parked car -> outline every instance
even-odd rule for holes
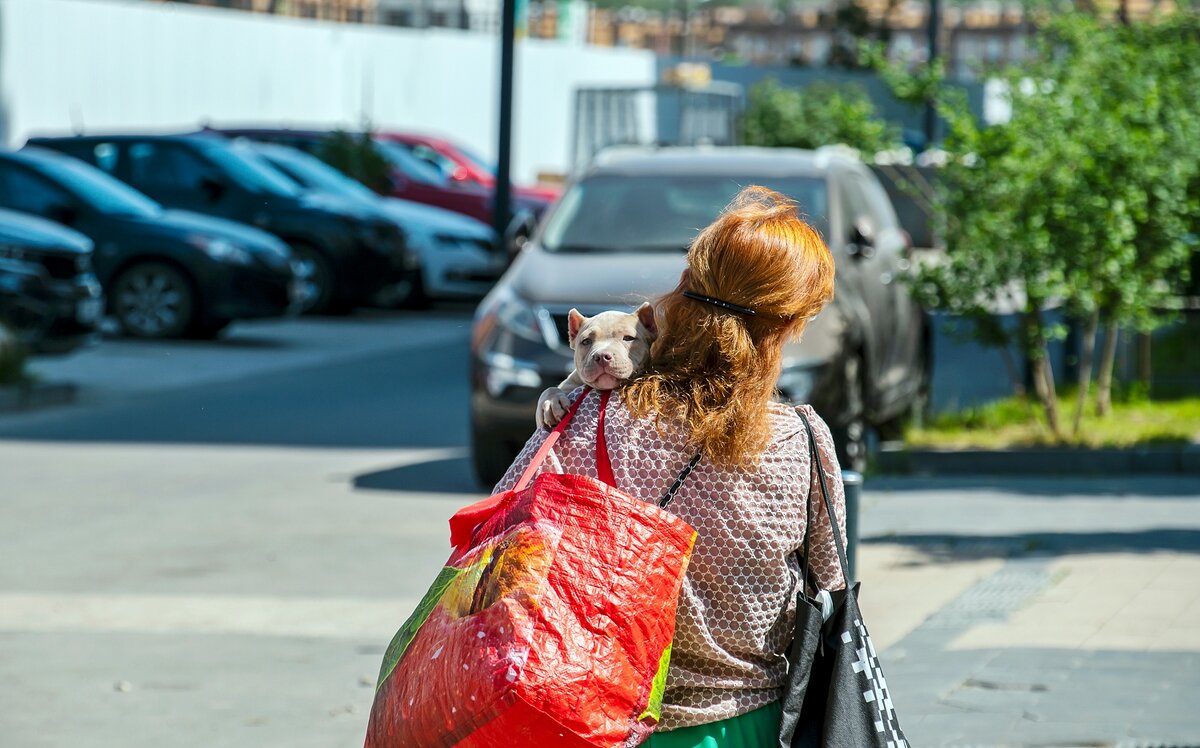
[[[403,146],[415,157],[432,165],[453,181],[474,183],[488,189],[494,189],[496,182],[495,166],[466,146],[447,139],[425,134],[390,131],[381,131],[376,135],[379,140]],[[513,185],[514,196],[551,202],[560,196],[561,189],[545,186],[529,186]]]
[[[374,145],[392,167],[390,196],[438,207],[466,215],[489,225],[493,224],[494,189],[471,181],[455,181],[428,162],[416,157],[404,146],[376,135],[372,138]],[[328,131],[257,128],[225,128],[208,131],[232,137],[240,137],[294,147],[320,157],[325,155],[323,145],[331,135]],[[525,213],[538,217],[550,203],[549,199],[529,195],[513,194],[513,220],[522,220]]]
[[[0,153],[0,207],[52,219],[89,237],[96,245],[93,261],[96,276],[106,292],[107,308],[129,336],[152,338],[215,336],[234,319],[279,316],[297,308],[306,300],[305,271],[285,244],[269,234],[244,225],[184,211],[164,210],[159,204],[102,171],[61,153],[39,148],[27,148],[20,151]]]
[[[254,147],[267,161],[305,188],[361,204],[364,210],[374,210],[398,224],[406,234],[409,248],[417,255],[419,270],[407,296],[394,295],[392,300],[417,304],[428,298],[479,298],[486,294],[507,267],[507,257],[497,254],[493,228],[484,223],[460,214],[426,205],[396,198],[382,197],[314,156],[294,148],[267,143],[259,143]]]
[[[31,144],[61,151],[100,168],[164,205],[253,225],[285,240],[297,257],[310,266],[312,292],[303,311],[326,312],[345,311],[370,302],[379,293],[392,286],[411,283],[416,263],[395,223],[355,204],[325,195],[308,192],[257,156],[250,148],[213,135],[152,136],[122,135],[30,139]]]
[[[711,222],[743,185],[760,184],[791,196],[828,241],[837,265],[836,298],[806,329],[802,340],[787,346],[778,388],[787,401],[812,403],[833,430],[843,467],[861,470],[865,465],[867,426],[894,432],[912,411],[922,408],[930,378],[930,337],[925,315],[900,282],[909,249],[893,210],[877,180],[859,160],[835,152],[745,148],[669,148],[658,150],[631,149],[604,157],[570,187],[541,224],[537,234],[477,310],[472,337],[471,374],[471,413],[474,468],[482,483],[491,484],[506,469],[532,431],[534,405],[543,388],[557,384],[572,365],[566,330],[568,309],[576,307],[586,314],[612,308],[630,308],[673,289],[685,264],[685,250],[699,230]]]
[[[44,219],[0,209],[0,318],[31,351],[39,353],[66,353],[94,339],[103,308],[102,289],[92,269],[93,242],[86,236]]]

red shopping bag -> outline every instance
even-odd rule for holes
[[[676,601],[696,536],[692,527],[654,504],[643,502],[601,481],[580,475],[544,474],[530,480],[587,393],[586,389],[565,419],[548,438],[515,488],[463,509],[450,521],[455,550],[411,617],[393,639],[385,655],[366,736],[366,748],[533,746],[617,747],[638,745],[657,725],[673,635]]]

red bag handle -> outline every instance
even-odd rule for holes
[[[596,461],[597,473],[600,480],[609,485],[615,487],[615,481],[607,448],[605,433],[605,416],[607,403],[612,391],[601,391],[596,440]]]
[[[565,416],[547,437],[532,459],[514,488],[518,492],[524,489],[528,484],[574,416],[580,405],[590,392],[590,388],[585,387],[583,392],[572,405]],[[609,393],[602,393],[603,398]]]

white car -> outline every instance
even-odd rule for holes
[[[407,303],[414,304],[429,298],[480,298],[488,292],[507,267],[508,257],[495,251],[495,232],[491,227],[473,218],[448,210],[396,198],[383,197],[314,156],[290,147],[257,142],[253,147],[277,169],[306,189],[330,195],[342,201],[366,205],[392,219],[405,233],[408,248],[418,257],[420,271],[417,285],[405,293]]]

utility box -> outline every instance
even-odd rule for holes
[[[572,174],[584,170],[601,150],[614,146],[689,146],[700,145],[731,146],[741,144],[741,118],[744,105],[743,88],[737,84],[708,81],[698,85],[688,79],[651,86],[586,87],[576,89],[572,131],[570,162]]]

